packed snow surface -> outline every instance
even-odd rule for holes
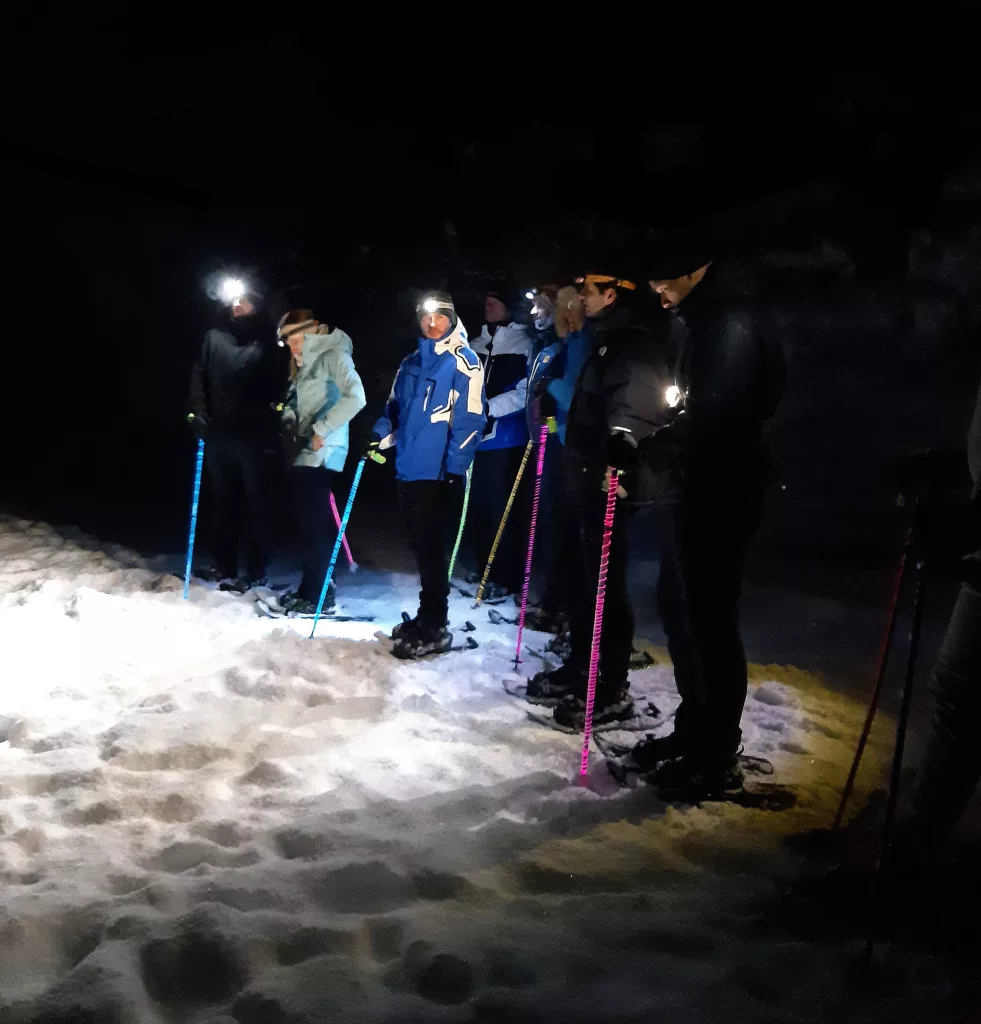
[[[308,624],[258,618],[249,599],[194,586],[184,602],[179,579],[132,554],[41,524],[6,518],[0,526],[0,1021],[468,1021],[691,1020],[814,1021],[843,1019],[842,951],[754,927],[754,907],[792,871],[781,837],[829,821],[863,712],[802,671],[754,668],[744,722],[746,752],[770,759],[797,805],[780,812],[723,804],[665,806],[643,785],[620,790],[595,751],[587,784],[578,785],[579,739],[542,728],[502,686],[513,674],[514,626],[490,624],[486,610],[455,591],[450,624],[474,623],[480,648],[418,663],[398,662],[374,635],[416,606],[413,578],[374,572],[340,578],[342,610],[378,616],[373,623],[324,622],[311,641]],[[660,707],[663,731],[677,702],[670,666],[660,651],[656,666],[632,673],[632,690]],[[530,675],[544,663],[529,649],[520,671]],[[547,637],[531,633],[528,648],[542,649]]]

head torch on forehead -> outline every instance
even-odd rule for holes
[[[455,311],[452,301],[449,301],[445,298],[440,298],[436,296],[430,295],[419,302],[416,308],[417,317],[421,318],[426,315],[432,316],[439,313],[451,318]]]
[[[636,290],[637,286],[635,283],[626,279],[619,279],[612,275],[592,274],[587,274],[576,279],[576,284],[581,286],[592,283],[598,286],[604,286],[620,288],[628,290]]]
[[[240,278],[227,278],[220,284],[220,295],[223,301],[230,305],[233,305],[242,300],[246,294],[246,285]]]

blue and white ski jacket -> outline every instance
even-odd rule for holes
[[[374,429],[383,449],[396,446],[396,476],[403,481],[443,479],[446,474],[465,475],[472,462],[487,422],[483,365],[467,343],[467,333],[461,321],[448,334],[438,341],[420,337],[417,349],[402,361],[383,415],[376,423]]]
[[[519,447],[523,447],[529,439],[525,410],[529,371],[532,355],[532,339],[524,325],[512,323],[498,327],[492,338],[486,323],[471,347],[484,364],[486,394],[488,398],[488,413],[493,422],[491,429],[481,443],[481,451]]]

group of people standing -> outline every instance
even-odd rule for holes
[[[672,735],[644,742],[634,756],[665,775],[664,782],[717,788],[736,770],[748,676],[737,620],[745,548],[759,523],[769,470],[762,432],[783,387],[781,348],[766,341],[749,300],[728,294],[721,265],[706,261],[691,267],[652,268],[644,285],[612,273],[588,273],[574,285],[534,292],[533,323],[522,323],[513,298],[501,290],[486,293],[482,329],[471,341],[449,294],[436,291],[419,301],[417,344],[400,365],[369,450],[394,450],[400,504],[422,583],[418,612],[393,629],[393,653],[402,658],[441,653],[453,644],[448,626],[449,550],[469,473],[471,490],[465,543],[475,580],[485,566],[524,454],[548,423],[546,501],[541,527],[548,550],[533,625],[569,632],[569,654],[562,666],[528,680],[528,700],[552,707],[557,724],[582,729],[597,583],[611,468],[617,470],[618,508],[610,548],[594,720],[613,723],[634,716],[628,681],[635,622],[627,582],[630,522],[641,509],[652,515],[662,550],[657,596],[682,701]],[[207,461],[214,486],[219,538],[213,575],[237,578],[236,482],[251,516],[245,588],[265,579],[268,560],[264,468],[286,442],[297,492],[304,543],[303,582],[282,600],[288,609],[308,610],[318,598],[333,537],[329,527],[331,472],[344,468],[349,422],[365,404],[365,392],[354,365],[351,339],[340,329],[317,322],[311,309],[291,309],[278,322],[278,341],[289,350],[289,385],[285,402],[276,346],[267,344],[253,300],[244,293],[232,303],[228,323],[208,333],[193,370],[191,423],[208,438]],[[490,594],[517,592],[522,584],[528,503],[519,496],[494,559]],[[646,320],[635,309],[645,291],[666,311]]]

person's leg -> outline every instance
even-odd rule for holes
[[[739,608],[746,551],[752,535],[759,523],[763,494],[746,488],[741,492],[734,488],[728,489],[728,504],[723,492],[704,495],[687,503],[680,555],[680,570],[694,663],[694,687],[700,700],[693,707],[687,740],[689,755],[710,768],[729,765],[741,742],[740,721],[747,693],[747,663],[739,627]]]
[[[249,578],[255,580],[264,578],[268,571],[270,556],[270,541],[272,513],[272,487],[274,454],[266,447],[261,439],[244,439],[237,443],[238,454],[245,490],[248,520],[246,572]]]
[[[493,469],[493,453],[477,451],[472,467],[470,507],[462,545],[469,568],[478,575],[482,575],[488,559],[497,525],[493,520],[493,509],[492,504],[494,485],[492,477]]]
[[[300,598],[313,602],[318,602],[337,532],[330,504],[331,485],[335,474],[321,467],[296,467],[291,471],[296,485],[297,507],[300,529],[302,577],[297,593]]]
[[[549,435],[544,466],[536,532],[530,602],[539,604],[547,611],[559,611],[564,605],[552,608],[555,602],[554,577],[558,570],[557,564],[563,544],[564,518],[562,514],[563,459],[564,449],[560,443],[557,434]]]
[[[215,568],[220,576],[231,578],[237,577],[239,545],[238,531],[241,490],[241,475],[233,441],[215,434],[208,439],[205,450],[205,460],[212,487],[214,516],[214,534],[213,545]]]
[[[930,737],[915,789],[914,804],[916,823],[932,840],[940,840],[958,822],[981,777],[981,579],[976,586],[966,582],[962,585],[934,671],[931,689],[934,705]]]
[[[400,483],[400,498],[411,545],[416,557],[421,585],[418,617],[421,626],[432,629],[443,627],[447,623],[449,586],[448,579],[448,560],[445,541],[445,517],[446,485],[440,481],[412,481]]]

